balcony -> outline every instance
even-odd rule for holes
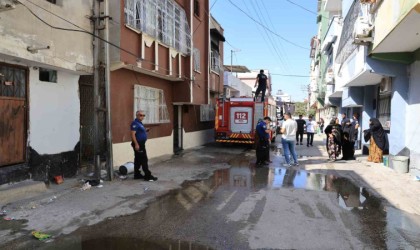
[[[239,94],[235,95],[235,96],[239,95],[240,96],[252,96],[252,88],[243,82],[239,79],[234,76],[233,76],[231,72],[224,72],[224,86],[231,90],[232,91]]]
[[[377,9],[375,24],[375,38],[373,46],[372,53],[390,53],[413,52],[420,48],[420,0],[412,0],[410,1],[383,1]]]
[[[324,7],[325,11],[332,12],[336,12],[341,11],[342,5],[342,0],[326,0],[325,3]]]

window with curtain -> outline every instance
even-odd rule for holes
[[[378,107],[378,113],[377,117],[380,122],[385,130],[390,130],[390,126],[391,108],[391,94],[387,94],[385,95],[381,95],[379,96]]]
[[[146,115],[142,123],[148,124],[157,123],[170,123],[169,115],[165,99],[163,90],[144,86],[139,85],[135,85],[134,98],[134,117],[137,110],[143,110]]]

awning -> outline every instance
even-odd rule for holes
[[[341,98],[342,96],[343,91],[336,91],[330,95],[329,98]]]
[[[365,64],[365,66],[363,70],[352,79],[343,86],[346,87],[354,87],[359,86],[376,85],[380,83],[383,77],[383,75],[375,73]]]
[[[121,69],[125,69],[140,73],[147,75],[153,76],[157,78],[163,79],[174,82],[181,82],[186,80],[182,77],[178,77],[166,75],[159,73],[156,71],[152,71],[147,69],[141,68],[136,65],[129,64],[122,62],[116,62],[118,63],[113,63],[110,68],[110,71],[113,71]]]
[[[216,37],[219,41],[225,42],[226,40],[222,33],[221,32],[215,28],[211,28],[213,29],[210,29],[210,33],[211,35]]]

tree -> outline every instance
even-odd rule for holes
[[[301,115],[306,116],[307,114],[307,110],[306,106],[307,104],[303,102],[296,102],[295,105],[295,110],[294,115],[296,116]]]

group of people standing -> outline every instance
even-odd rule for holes
[[[354,160],[355,144],[358,137],[358,130],[359,126],[358,119],[358,113],[354,113],[352,121],[346,117],[346,114],[342,114],[341,124],[338,118],[333,118],[325,129],[325,133],[327,136],[326,144],[327,150],[329,157],[329,161],[336,161],[341,154],[342,154],[341,160]]]
[[[327,142],[326,144],[329,157],[329,161],[336,161],[342,152],[342,160],[354,160],[355,144],[358,140],[358,134],[359,124],[358,120],[359,116],[358,113],[353,113],[353,121],[347,118],[345,114],[343,114],[341,124],[337,118],[333,118],[325,129],[325,133],[327,136]],[[369,129],[363,131],[365,142],[370,141],[370,144],[368,161],[378,163],[384,161],[382,159],[384,151],[388,149],[388,144],[387,135],[380,122],[377,118],[371,118],[369,121]]]
[[[310,115],[307,123],[303,118],[302,120],[302,115],[299,115],[299,119],[296,119],[297,126],[296,139],[296,145],[303,145],[302,140],[303,142],[303,135],[306,127],[307,141],[307,147],[313,146],[313,142],[315,131],[317,124],[314,120],[311,119],[314,118]]]

